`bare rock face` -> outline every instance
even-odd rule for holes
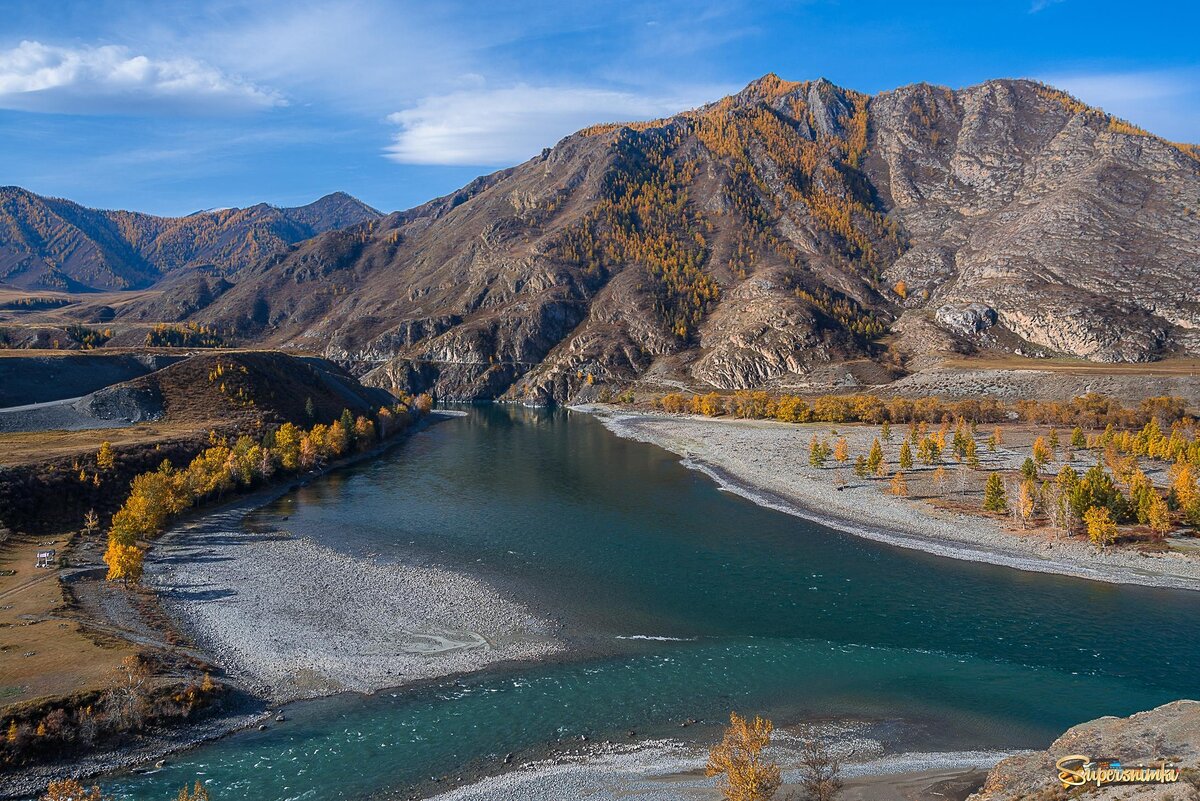
[[[872,177],[895,205],[892,211],[921,242],[920,252],[949,255],[955,268],[938,272],[934,258],[901,257],[888,269],[888,276],[928,292],[932,303],[984,303],[998,311],[1000,325],[1034,347],[1102,362],[1147,362],[1175,349],[1191,349],[1200,310],[1188,289],[1200,276],[1200,249],[1195,216],[1183,212],[1200,190],[1196,161],[1182,150],[1152,136],[1128,133],[1120,124],[1050,88],[1025,81],[996,81],[953,93],[927,86],[905,87],[872,100],[876,159]],[[946,318],[939,312],[938,320],[957,333],[965,333],[958,318]]]
[[[535,403],[562,401],[646,377],[692,388],[815,387],[832,376],[890,374],[898,353],[910,371],[925,369],[946,352],[1002,352],[1035,357],[1065,355],[1105,362],[1144,362],[1200,349],[1200,162],[1188,151],[1134,128],[1045,85],[1019,80],[993,81],[958,91],[920,84],[869,97],[823,81],[789,82],[768,74],[732,97],[661,121],[587,128],[523,164],[479,179],[451,195],[368,224],[324,234],[238,271],[233,284],[180,284],[152,308],[133,302],[119,313],[148,319],[171,315],[219,326],[249,340],[322,352],[382,387],[408,391],[431,389],[444,398],[504,398]],[[883,358],[882,334],[890,332],[891,362]],[[875,360],[875,369],[841,369]]]
[[[970,796],[969,801],[1005,801],[1030,798],[1047,799],[1069,798],[1085,792],[1085,798],[1101,800],[1125,798],[1175,800],[1197,797],[1200,779],[1200,701],[1180,700],[1127,718],[1105,717],[1073,727],[1044,751],[1010,757],[991,770],[982,790]],[[1127,766],[1157,764],[1163,760],[1187,770],[1178,782],[1170,784],[1117,784],[1071,788],[1069,795],[1057,777],[1056,760],[1069,755],[1081,755],[1100,759],[1113,758]]]
[[[996,324],[998,318],[995,310],[983,303],[972,303],[964,305],[947,304],[938,309],[936,313],[936,320],[948,330],[967,336],[972,336],[981,333]]]

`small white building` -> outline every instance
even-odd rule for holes
[[[56,565],[54,563],[56,552],[53,548],[49,550],[37,550],[35,567],[51,569]]]

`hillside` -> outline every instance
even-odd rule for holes
[[[921,84],[869,96],[820,81],[791,83],[770,74],[722,101],[654,123],[598,126],[579,132],[518,167],[481,178],[454,194],[367,226],[327,233],[242,270],[232,282],[209,283],[179,304],[130,304],[124,313],[143,320],[177,315],[273,345],[317,349],[382,387],[434,389],[446,398],[506,397],[540,402],[586,396],[639,379],[703,389],[766,386],[805,388],[883,383],[935,364],[948,353],[996,353],[1026,357],[1065,356],[1101,362],[1143,362],[1200,351],[1200,309],[1192,289],[1200,275],[1200,164],[1191,153],[1041,84],[1001,79],[958,91]]]
[[[0,284],[29,289],[80,291],[142,288],[184,268],[206,266],[220,273],[230,273],[251,261],[283,251],[287,246],[321,233],[377,219],[381,214],[344,193],[333,193],[303,207],[279,208],[262,203],[248,208],[205,211],[178,218],[161,217],[133,212],[93,210],[66,200],[42,197],[19,187],[0,187]]]

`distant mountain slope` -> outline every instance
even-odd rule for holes
[[[1200,279],[1200,166],[1192,150],[1173,145],[1038,83],[1004,79],[957,91],[920,84],[871,97],[820,81],[796,83],[768,75],[722,101],[654,123],[596,126],[573,135],[529,162],[478,180],[449,196],[366,227],[330,232],[241,270],[234,282],[189,289],[186,302],[131,311],[153,319],[172,310],[255,340],[322,351],[384,387],[433,388],[449,397],[572,398],[647,376],[697,387],[815,386],[848,381],[878,382],[925,366],[932,354],[993,349],[1033,356],[1063,354],[1103,361],[1144,361],[1179,352],[1200,353],[1200,310],[1194,289]]]
[[[250,262],[280,252],[289,245],[327,231],[380,218],[380,213],[344,193],[335,193],[299,208],[277,208],[263,203],[248,208],[199,212],[182,218],[166,218],[132,212],[93,210],[65,200],[43,197],[17,187],[0,187],[0,283],[23,288],[78,291],[144,288],[163,276],[187,267],[210,265],[220,272],[230,272]]]

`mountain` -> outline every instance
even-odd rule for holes
[[[145,288],[164,276],[190,267],[207,266],[223,274],[321,233],[380,218],[380,213],[344,193],[333,193],[305,206],[282,209],[262,203],[245,209],[226,209],[200,212],[179,218],[160,217],[133,212],[93,210],[66,200],[43,197],[18,187],[0,187],[0,283],[20,288],[77,291]]]
[[[321,351],[382,387],[434,389],[444,397],[564,400],[640,379],[700,388],[829,386],[833,379],[876,384],[925,367],[946,353],[999,352],[1036,357],[1060,354],[1098,361],[1146,361],[1200,350],[1200,310],[1194,289],[1200,276],[1200,165],[1193,147],[1174,145],[1037,82],[1002,79],[959,90],[920,84],[870,96],[818,81],[790,83],[770,74],[717,103],[655,122],[596,126],[576,133],[524,164],[479,179],[453,194],[366,226],[329,232],[242,269],[233,281],[191,290],[186,304],[131,305],[143,319],[184,315],[262,343]]]

